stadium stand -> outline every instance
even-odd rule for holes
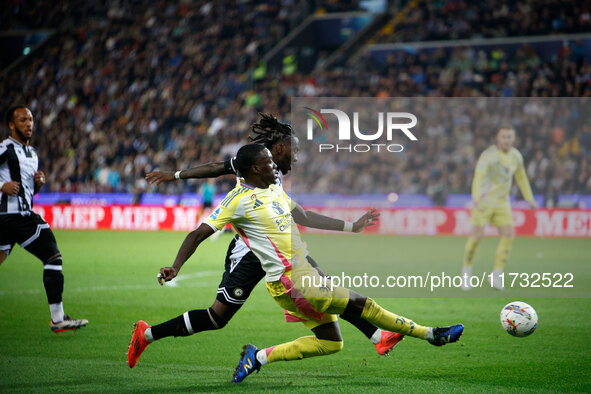
[[[283,0],[265,5],[261,2],[224,0],[220,2],[182,1],[176,6],[161,2],[78,2],[78,11],[73,14],[65,1],[54,7],[46,2],[16,1],[21,7],[15,17],[6,8],[1,15],[3,26],[14,28],[59,27],[51,40],[17,68],[0,77],[0,98],[3,108],[14,102],[26,102],[38,120],[34,145],[40,147],[40,160],[49,177],[47,192],[141,192],[148,189],[142,175],[155,169],[178,169],[231,156],[245,139],[247,128],[260,111],[271,112],[289,121],[291,96],[386,97],[390,96],[511,97],[591,96],[591,69],[589,55],[578,40],[565,41],[564,47],[547,57],[526,44],[510,55],[501,49],[475,50],[468,46],[411,53],[397,52],[382,63],[366,55],[358,56],[351,67],[285,75],[270,72],[253,83],[248,75],[265,52],[312,11],[304,6],[307,2]],[[565,33],[589,31],[589,11],[584,3],[543,1],[530,15],[532,23],[520,25],[520,16],[531,3],[513,3],[497,0],[482,2],[443,1],[438,8],[422,2],[409,3],[411,18],[375,38],[381,42]],[[489,136],[476,134],[469,150],[448,145],[449,135],[467,130],[427,129],[431,141],[427,151],[419,152],[411,162],[397,164],[388,174],[376,167],[368,173],[384,188],[374,192],[396,191],[440,196],[444,193],[469,193],[474,160],[490,141]],[[586,124],[577,135],[555,133],[552,129],[527,130],[518,143],[525,157],[534,192],[556,201],[558,193],[591,194],[591,128]],[[335,187],[331,164],[310,158],[299,163],[313,192],[353,194],[366,191],[367,183],[352,174],[342,186]],[[320,3],[321,12],[357,10],[356,1],[330,8],[337,2]],[[178,194],[195,188],[191,183],[170,183],[158,191]],[[219,180],[219,191],[233,185],[232,177]],[[503,32],[489,28],[503,25]]]
[[[591,4],[574,0],[558,1],[553,0],[523,1],[517,2],[493,0],[480,1],[460,0],[428,1],[421,0],[409,2],[399,10],[393,10],[394,16],[381,30],[375,40],[380,43],[482,38],[540,35],[589,32],[591,28]]]

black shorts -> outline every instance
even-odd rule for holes
[[[240,306],[244,303],[258,282],[265,277],[265,272],[262,268],[260,260],[250,250],[240,258],[233,257],[236,247],[236,243],[239,237],[237,235],[230,244],[227,253],[225,265],[225,271],[217,291],[217,300],[227,305]]]
[[[213,204],[212,206],[212,202],[211,200],[209,201],[203,201],[202,208],[203,206],[203,210],[204,209],[212,208]]]
[[[35,255],[43,261],[53,255],[59,253],[55,239],[49,225],[45,222],[43,218],[34,212],[29,211],[24,214],[4,214],[0,215],[0,249],[9,254],[15,243],[18,243],[22,247]]]

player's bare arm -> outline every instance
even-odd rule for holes
[[[336,219],[308,210],[304,210],[300,205],[296,203],[296,207],[291,211],[295,222],[300,225],[312,228],[337,231],[344,231],[345,225],[344,220]],[[379,213],[376,212],[376,209],[371,209],[362,216],[354,223],[353,223],[351,231],[358,233],[367,227],[375,225],[375,223],[379,218]]]
[[[217,161],[215,162],[211,162],[196,166],[189,169],[180,171],[179,179],[202,178],[213,178],[224,175],[233,174],[226,169],[223,161]],[[145,179],[151,184],[156,183],[157,186],[164,182],[174,181],[177,180],[175,176],[175,172],[167,172],[155,171],[146,174]]]
[[[46,182],[46,178],[44,172],[42,171],[37,171],[34,176],[34,194],[36,194],[39,192]]]
[[[163,285],[163,279],[166,283],[176,277],[183,264],[191,257],[201,242],[202,242],[214,233],[214,231],[208,224],[201,224],[197,229],[189,233],[183,242],[175,259],[173,266],[160,268],[160,275],[158,275],[158,281],[160,285]]]

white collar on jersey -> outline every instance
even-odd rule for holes
[[[11,136],[9,136],[9,139],[13,141],[15,143],[22,147],[27,149],[30,148],[30,145],[26,145],[22,144],[22,143]]]

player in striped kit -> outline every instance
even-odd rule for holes
[[[23,105],[15,105],[8,110],[5,118],[6,124],[10,131],[10,137],[0,143],[0,264],[7,258],[16,242],[22,247],[41,260],[44,264],[43,281],[47,296],[51,317],[50,328],[54,333],[75,329],[88,325],[88,319],[73,319],[64,313],[62,298],[64,282],[62,271],[62,257],[53,234],[49,226],[39,215],[32,211],[33,197],[45,183],[45,174],[38,170],[38,157],[34,148],[29,145],[33,130],[34,121],[31,111]]]

